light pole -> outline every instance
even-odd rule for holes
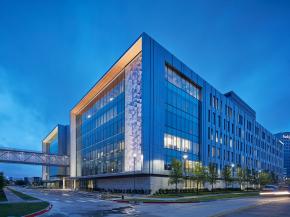
[[[186,183],[185,181],[186,185],[185,187],[187,187],[187,178],[186,165],[186,160],[188,157],[187,153],[186,155],[185,153],[183,156],[184,164],[183,168],[185,176]]]
[[[260,182],[261,184],[261,179],[260,176],[261,178],[261,174],[262,170],[260,168],[258,171],[258,181],[259,188],[260,190],[261,186]]]
[[[233,183],[234,178],[234,174],[235,176],[234,171],[235,164],[233,163],[231,164],[232,172],[232,189],[234,186],[234,181]]]
[[[234,176],[234,170],[235,164],[231,163],[233,164],[231,164],[232,172],[233,178]]]
[[[136,160],[136,155],[137,157],[136,153],[133,154],[134,164],[134,173],[133,177],[134,175],[133,180],[134,184],[134,188],[133,189],[135,194],[135,183],[136,185],[135,180],[135,174],[136,176],[135,172]]]

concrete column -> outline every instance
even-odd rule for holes
[[[74,178],[73,183],[73,188],[75,191],[76,187],[76,180]]]
[[[63,189],[65,189],[65,178],[64,176],[62,182],[63,180]]]

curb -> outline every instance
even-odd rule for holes
[[[48,207],[45,208],[45,209],[29,214],[22,217],[35,217],[43,214],[49,212],[52,208],[53,205],[51,204],[49,204]]]
[[[134,204],[138,203],[149,204],[185,204],[200,203],[204,203],[216,201],[225,200],[230,200],[235,198],[223,198],[221,199],[212,199],[205,201],[174,201],[153,201],[155,200],[149,201],[143,201],[145,202],[140,201],[134,202],[136,201],[120,200],[111,200],[111,201],[119,203],[132,203]],[[211,217],[216,217],[215,215]],[[240,198],[236,198],[234,199],[238,199]],[[243,197],[246,198],[248,197]],[[252,197],[251,195],[250,197]],[[218,215],[217,217],[219,217]]]
[[[157,201],[159,202],[151,201],[146,201],[142,202],[136,201],[138,202],[133,201],[123,200],[114,200],[114,202],[121,203],[129,203],[136,204],[140,203],[147,204],[186,204],[197,203],[201,203],[198,201],[179,201],[181,202],[175,201]]]

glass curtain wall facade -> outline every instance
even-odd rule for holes
[[[59,151],[58,144],[58,142],[56,138],[49,146],[48,149],[49,147],[49,154],[53,154],[58,155]],[[51,166],[47,168],[49,168],[49,171],[50,177],[57,177],[59,174],[59,167],[55,166]]]
[[[84,111],[76,117],[76,136],[77,158],[77,176],[92,176],[101,174],[116,173],[121,173],[125,171],[130,171],[131,168],[127,161],[131,161],[133,153],[130,153],[130,151],[141,155],[141,135],[140,131],[141,126],[138,121],[140,120],[141,108],[140,95],[141,89],[137,87],[140,82],[141,77],[139,74],[141,66],[141,60],[142,56],[140,53],[134,60],[123,69],[115,79],[111,81],[107,87],[99,93],[90,105],[88,105]],[[127,144],[125,147],[125,139]],[[136,168],[139,168],[137,163]]]
[[[69,126],[63,125],[58,124],[43,140],[42,143],[42,151],[45,153],[55,155],[69,155],[70,150],[68,149],[70,148],[69,143],[70,138],[69,137]],[[69,172],[69,168],[65,167],[55,166],[43,166],[42,169],[42,174],[43,180],[47,182],[59,180],[61,177],[65,177],[68,176]]]
[[[84,113],[77,116],[77,164],[80,164],[80,170],[76,171],[78,176],[85,176],[108,173],[122,172],[124,167],[124,122],[125,118],[124,111],[125,100],[124,93],[124,72],[123,72],[103,91],[102,91],[93,104]]]
[[[193,168],[194,162],[199,161],[200,133],[200,95],[200,88],[179,72],[168,64],[166,64],[165,67],[166,93],[166,103],[165,107],[166,116],[164,140],[165,155],[164,158],[164,170],[171,170],[171,163],[173,158],[177,159],[182,161],[184,156],[186,156],[185,168],[190,172]]]

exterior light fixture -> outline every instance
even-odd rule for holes
[[[114,98],[112,97],[108,100],[112,101]]]
[[[92,117],[91,116],[90,114],[88,115],[87,116],[88,119]]]
[[[185,161],[188,157],[188,155],[184,154],[183,157],[183,158]]]
[[[235,164],[232,163],[231,166],[233,169],[235,166]]]

